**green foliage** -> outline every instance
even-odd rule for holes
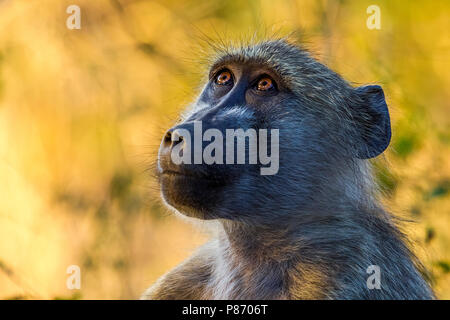
[[[442,272],[446,273],[450,273],[450,262],[446,261],[439,261],[435,263],[437,264],[436,265],[440,268]]]

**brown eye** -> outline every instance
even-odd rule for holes
[[[221,85],[227,85],[231,83],[232,81],[232,77],[231,72],[227,70],[223,70],[217,75],[215,80],[216,84]]]
[[[275,88],[274,87],[273,81],[271,78],[265,77],[261,79],[260,79],[257,84],[257,90],[262,91],[268,91]]]

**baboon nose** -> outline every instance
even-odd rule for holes
[[[180,133],[176,130],[171,129],[166,132],[166,133],[163,140],[163,147],[168,149],[170,150],[175,146],[178,144],[183,142],[183,136],[179,134]]]
[[[163,147],[170,148],[172,141],[171,136],[172,138],[172,130],[168,130],[170,131],[167,131],[164,137],[163,142]]]
[[[183,144],[184,143],[184,139],[182,135],[180,133],[177,128],[173,128],[168,130],[164,136],[163,140],[161,144],[161,156],[166,157],[170,155],[174,147],[179,144]],[[184,146],[181,146],[181,150],[179,151],[183,152],[183,150]]]

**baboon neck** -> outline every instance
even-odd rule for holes
[[[223,231],[219,237],[219,240],[225,243],[227,248],[233,252],[233,254],[256,261],[267,260],[276,260],[280,261],[289,259],[294,251],[291,244],[295,243],[289,234],[290,230],[284,229],[270,228],[266,226],[257,226],[239,222],[226,221],[222,223]]]
[[[325,261],[327,257],[333,255],[333,251],[341,249],[347,246],[354,246],[354,242],[364,228],[364,221],[371,213],[347,208],[346,212],[331,211],[327,212],[317,212],[309,214],[305,213],[301,219],[292,219],[289,224],[273,226],[255,225],[230,221],[222,222],[223,230],[220,240],[227,243],[228,248],[236,254],[248,259],[252,259],[256,261],[266,260],[287,261],[301,257],[310,261],[318,260]]]

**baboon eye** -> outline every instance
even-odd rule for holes
[[[275,89],[274,81],[270,78],[268,77],[264,77],[260,79],[257,84],[256,89],[260,91],[269,91]]]
[[[225,70],[220,71],[216,76],[215,81],[216,84],[221,85],[228,85],[232,84],[233,80],[232,75],[230,71],[225,69]]]

